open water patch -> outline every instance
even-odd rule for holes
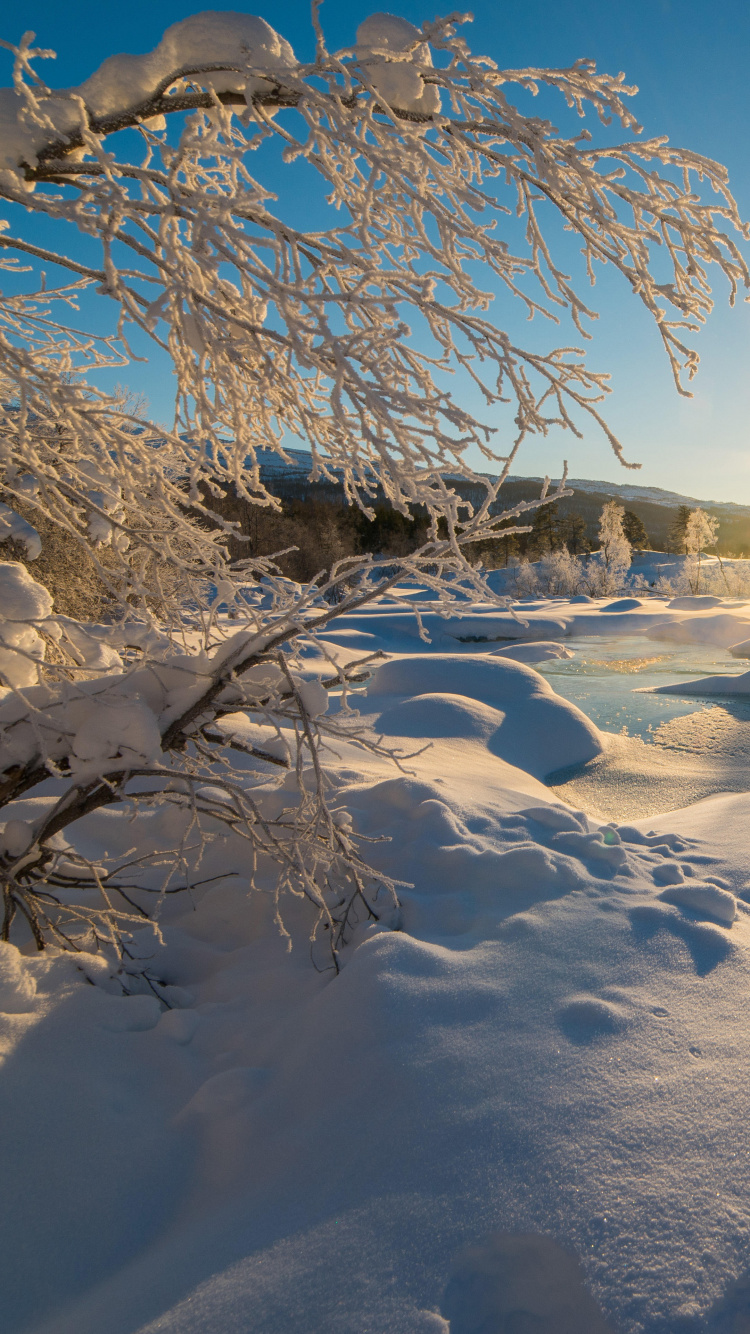
[[[679,644],[643,636],[597,636],[564,640],[574,656],[568,659],[553,659],[534,665],[559,695],[575,704],[604,732],[623,732],[648,742],[654,740],[658,728],[674,719],[718,710],[740,723],[750,722],[750,702],[735,696],[725,700],[692,696],[643,694],[639,692],[654,686],[692,681],[699,677],[723,674],[736,677],[748,665],[732,657],[728,650],[705,644]]]

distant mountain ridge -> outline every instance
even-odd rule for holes
[[[701,499],[656,487],[591,479],[573,478],[568,480],[567,486],[574,491],[617,497],[624,502],[641,501],[673,509],[685,504],[691,508],[702,507],[718,514],[750,516],[750,505]],[[261,471],[265,475],[309,473],[312,467],[312,454],[308,451],[293,449],[285,450],[291,462],[286,464],[272,449],[259,449],[257,453]],[[541,487],[544,478],[511,474],[508,479],[508,484],[537,484]],[[551,485],[556,486],[558,478]]]
[[[577,491],[611,494],[620,497],[623,501],[640,500],[672,508],[682,505],[687,505],[691,508],[700,507],[729,514],[750,515],[750,506],[732,502],[722,502],[695,498],[661,488],[577,478],[568,480],[567,486]],[[509,480],[517,481],[542,482],[541,478],[524,478],[513,476]]]

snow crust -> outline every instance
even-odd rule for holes
[[[96,956],[37,956],[0,944],[0,1117],[9,1128],[0,1153],[3,1324],[10,1334],[267,1334],[365,1330],[380,1334],[454,1334],[483,1292],[493,1317],[509,1319],[507,1257],[513,1255],[515,1318],[555,1320],[548,1274],[568,1275],[577,1331],[600,1308],[605,1326],[625,1334],[719,1331],[744,1317],[742,1277],[750,1270],[750,1161],[745,1128],[750,1039],[742,998],[750,986],[749,795],[719,796],[647,821],[601,820],[556,798],[539,777],[578,751],[598,754],[606,738],[509,650],[549,650],[538,625],[561,624],[563,648],[576,633],[639,634],[649,625],[689,621],[695,636],[726,633],[715,609],[671,608],[654,598],[625,609],[580,600],[519,608],[528,638],[462,643],[436,616],[434,641],[426,644],[385,601],[329,633],[329,644],[344,662],[382,646],[392,655],[351,699],[402,754],[403,770],[341,741],[330,759],[340,825],[368,838],[368,857],[402,882],[400,922],[360,922],[338,979],[310,967],[305,904],[290,905],[291,954],[274,925],[275,904],[259,869],[252,889],[244,843],[219,829],[204,851],[200,872],[212,885],[164,903],[161,944],[136,940],[169,990],[171,1011],[149,993],[125,997]],[[103,752],[147,753],[164,718],[197,688],[187,666],[166,654],[149,674],[112,671],[96,707],[65,715],[83,764],[101,765]],[[94,861],[132,848],[134,827],[114,808],[89,816],[71,832],[77,849]],[[56,796],[50,791],[17,801],[0,837],[19,849]],[[175,846],[175,811],[158,807],[143,817],[140,849]],[[272,797],[263,763],[247,758],[246,779],[270,813],[290,799],[285,789]],[[297,683],[334,716],[341,700],[322,691],[318,658]],[[258,725],[240,712],[224,720],[236,735],[256,736]],[[580,1258],[566,1265],[538,1239],[553,1237]],[[475,606],[470,619],[496,631],[498,612]],[[19,585],[17,610],[49,611]],[[750,609],[743,603],[720,610],[740,627]],[[259,697],[274,684],[264,668],[254,678]],[[80,682],[76,695],[97,694],[98,681]],[[106,1161],[106,1190],[92,1164]],[[11,696],[0,707],[7,728]]]

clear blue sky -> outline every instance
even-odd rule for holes
[[[750,85],[746,74],[750,49],[750,6],[737,0],[620,0],[504,0],[477,0],[472,27],[466,30],[473,50],[485,52],[504,67],[566,65],[582,55],[594,58],[601,70],[623,71],[641,90],[633,106],[648,135],[666,133],[673,142],[725,162],[744,217],[750,218]],[[560,460],[567,455],[573,475],[661,486],[708,499],[750,500],[750,307],[743,303],[730,312],[721,283],[717,283],[717,311],[699,339],[702,364],[692,401],[678,398],[659,342],[646,315],[623,286],[606,280],[592,295],[601,315],[587,353],[592,366],[613,372],[613,390],[606,412],[631,457],[644,465],[639,473],[624,473],[593,430],[582,442],[561,434],[528,444],[518,471],[559,475]],[[116,5],[88,0],[28,0],[20,7],[6,9],[0,36],[16,41],[25,29],[35,30],[39,44],[57,50],[57,63],[44,65],[44,75],[57,87],[79,83],[108,55],[118,51],[143,52],[155,45],[168,25],[202,8],[189,0],[133,1]],[[259,13],[290,41],[303,59],[313,52],[307,0],[254,0],[247,11]],[[357,24],[378,6],[365,0],[326,0],[321,14],[331,46],[351,43]],[[132,368],[130,382],[147,388],[155,415],[168,415],[169,391],[162,368]],[[451,9],[427,7],[417,0],[382,5],[416,22]],[[5,56],[0,83],[10,83],[10,60]]]

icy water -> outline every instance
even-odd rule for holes
[[[575,655],[572,659],[554,660],[534,665],[537,670],[546,677],[557,693],[574,703],[601,729],[610,732],[622,732],[649,741],[658,727],[672,719],[722,707],[720,700],[635,693],[642,688],[693,680],[701,676],[721,674],[737,675],[750,667],[750,663],[732,657],[726,650],[707,645],[687,645],[634,636],[593,636],[567,640],[566,645]],[[736,721],[750,721],[750,698],[746,701],[731,699],[731,714]]]

